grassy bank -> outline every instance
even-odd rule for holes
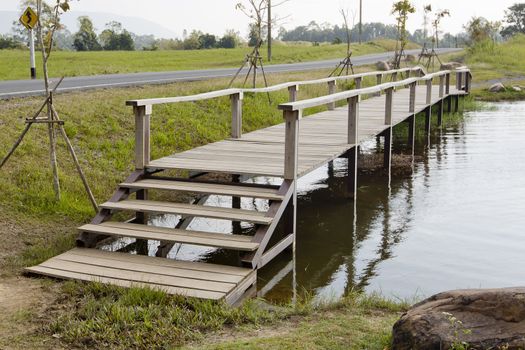
[[[234,49],[225,49],[158,51],[134,51],[68,52],[70,51],[54,52],[49,64],[50,73],[53,77],[68,76],[83,76],[101,74],[109,74],[143,72],[152,72],[230,67],[239,67],[246,54],[251,52],[252,48],[242,47]],[[272,64],[301,62],[328,59],[341,58],[346,55],[346,44],[314,46],[310,44],[274,45]],[[0,50],[0,80],[28,79],[27,61],[29,52],[20,50]],[[395,50],[395,41],[385,39],[366,43],[362,45],[354,44],[352,48],[354,56]],[[37,54],[37,67],[41,67],[41,57]]]

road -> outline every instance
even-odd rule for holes
[[[222,69],[190,70],[184,71],[158,72],[100,75],[65,78],[57,91],[58,93],[101,88],[107,88],[137,86],[152,84],[159,84],[186,81],[192,81],[233,76],[238,68],[224,68]],[[44,95],[44,85],[42,80],[13,80],[13,81],[0,81],[0,99]],[[302,71],[333,68],[339,63],[340,59],[285,64],[278,64],[265,66],[266,73],[272,73]],[[393,52],[380,53],[353,57],[352,61],[355,66],[371,64],[381,60],[387,60],[394,56]],[[458,51],[462,49],[438,49],[438,53],[443,54]],[[407,54],[418,54],[421,50],[408,50]],[[52,79],[55,83],[59,79]]]

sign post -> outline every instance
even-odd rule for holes
[[[34,29],[38,22],[38,17],[34,10],[28,7],[19,19],[20,23],[24,25],[29,31],[29,37],[30,59],[30,73],[32,79],[36,79],[36,67],[35,60],[34,37]]]

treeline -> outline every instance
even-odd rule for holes
[[[278,38],[283,41],[305,41],[315,43],[327,42],[336,43],[346,42],[347,33],[343,26],[327,24],[318,25],[314,20],[307,25],[299,26],[290,30],[281,29]],[[361,40],[364,42],[371,41],[382,38],[396,40],[398,36],[398,32],[395,25],[387,25],[375,22],[376,23],[364,23],[362,27],[362,33]],[[466,44],[467,34],[463,33],[456,36],[447,33],[441,36],[439,44],[440,47],[452,47],[461,46]],[[409,34],[409,40],[422,45],[432,41],[431,37],[425,34],[423,30],[419,29]],[[351,42],[355,42],[359,41],[359,28],[356,24],[350,31]]]

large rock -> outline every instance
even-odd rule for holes
[[[410,62],[415,62],[417,58],[416,57],[415,55],[410,54],[406,55],[405,60],[405,61]]]
[[[514,86],[512,87],[513,91],[517,92],[521,92],[522,90],[523,89],[519,86]]]
[[[489,87],[488,91],[494,93],[501,92],[502,92],[506,90],[505,86],[501,83],[496,83]]]
[[[443,63],[441,66],[441,70],[452,70],[463,66],[463,64],[458,62],[446,62],[448,63]]]
[[[525,287],[516,288],[477,290],[459,290],[441,293],[413,306],[394,326],[392,350],[434,350],[449,349],[462,342],[466,342],[469,349],[505,349],[510,350],[525,349]]]
[[[378,61],[376,64],[376,68],[379,70],[383,71],[387,71],[391,69],[390,65],[387,62],[383,61]]]

